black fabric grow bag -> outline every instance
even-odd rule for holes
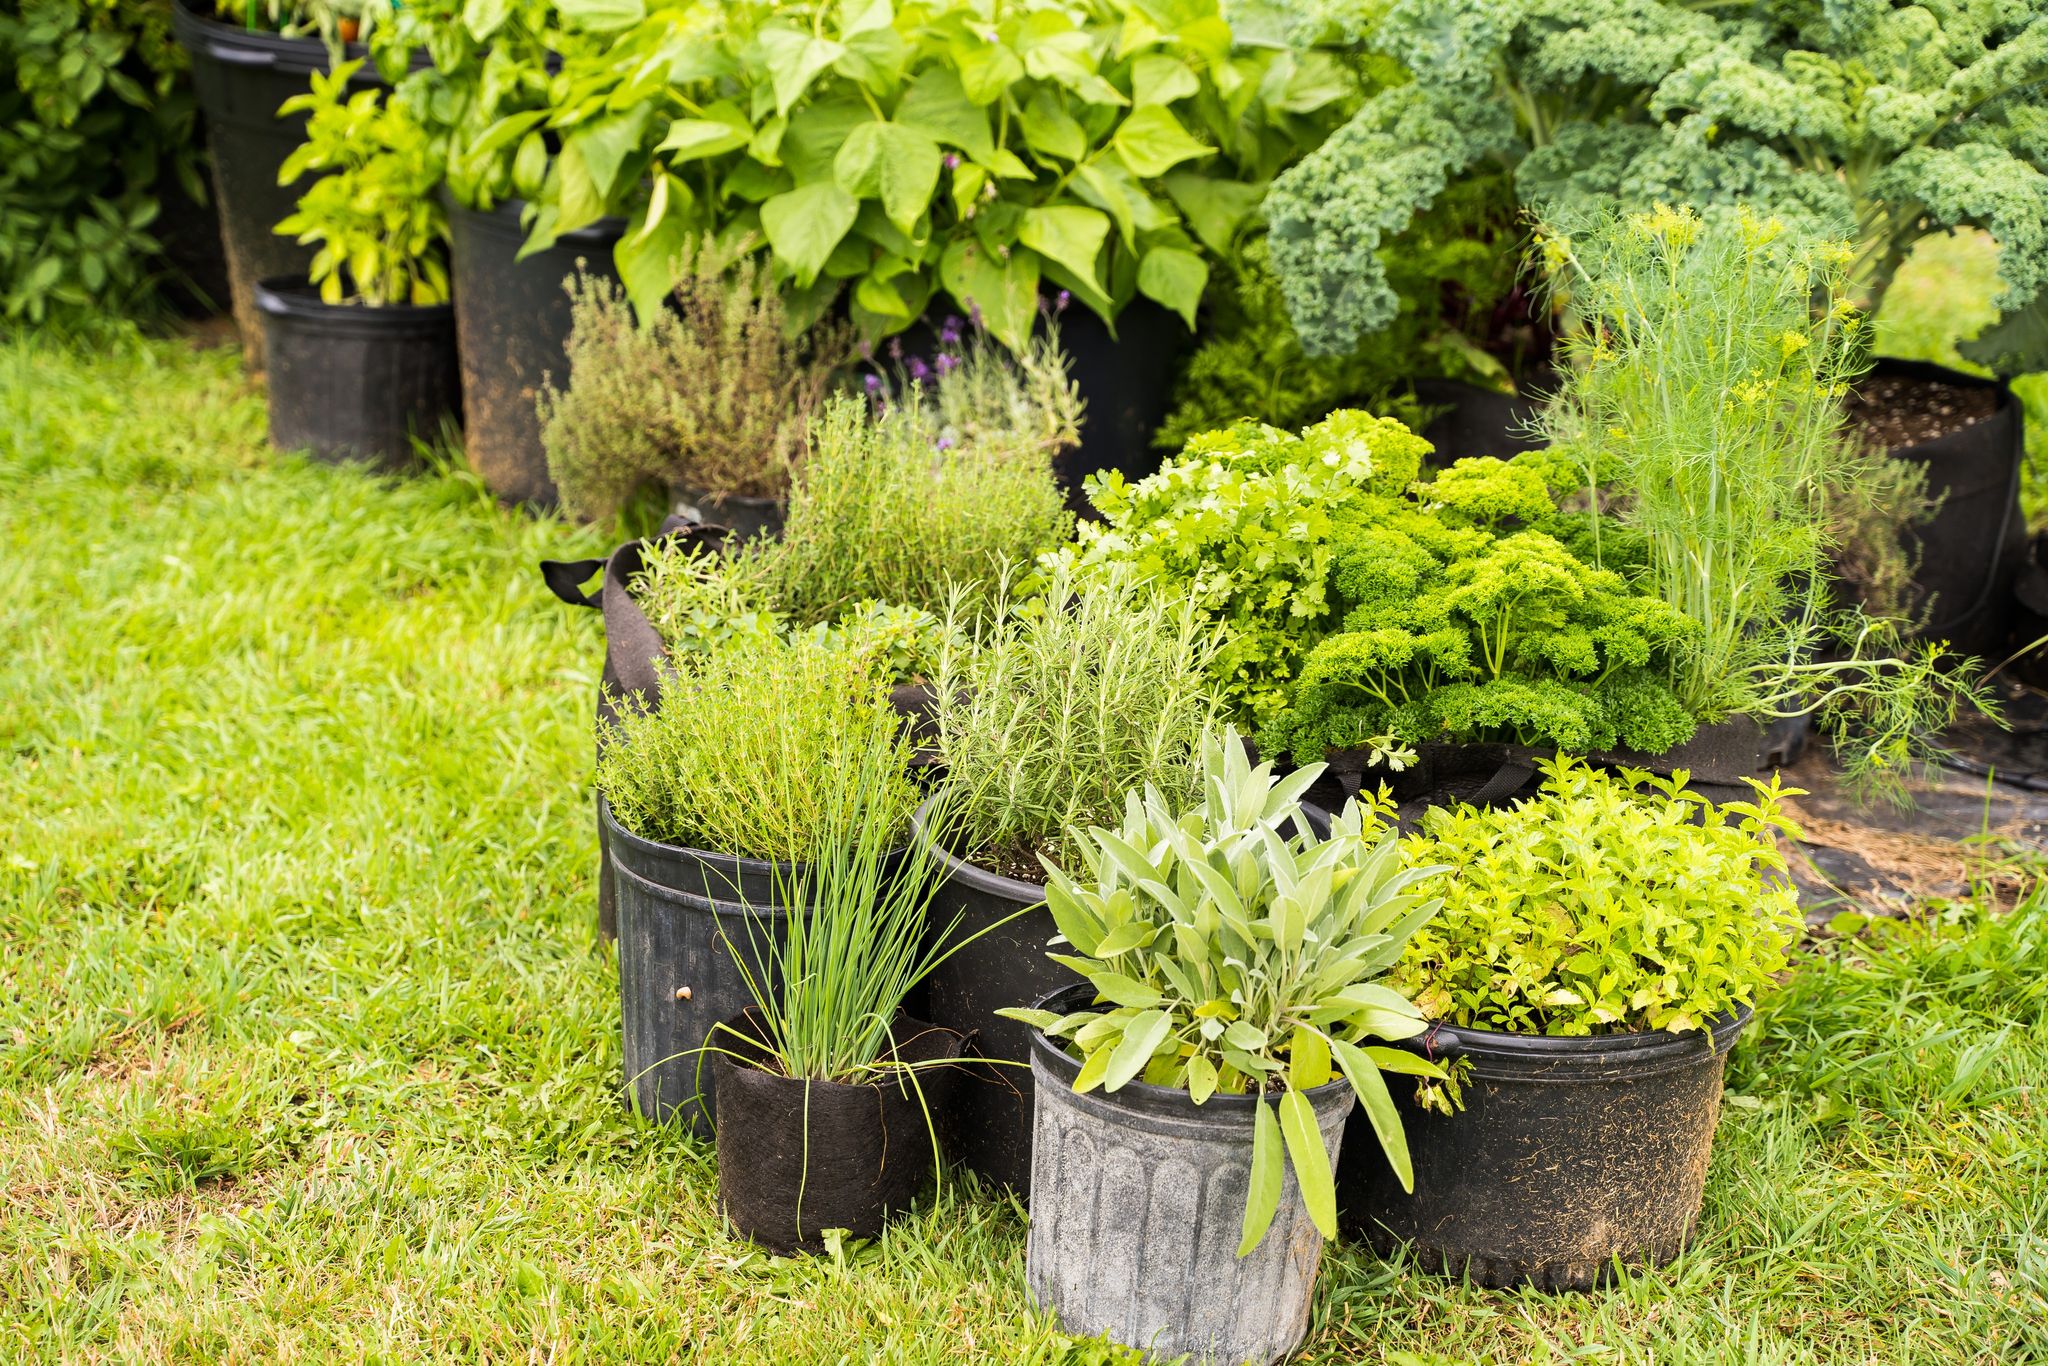
[[[734,1017],[714,1036],[712,1058],[718,1108],[717,1155],[720,1201],[726,1215],[743,1236],[777,1253],[822,1251],[824,1230],[840,1227],[863,1239],[878,1235],[890,1213],[910,1206],[933,1169],[932,1115],[942,1110],[953,1070],[941,1064],[959,1054],[959,1035],[908,1017],[896,1020],[894,1057],[914,1066],[868,1084],[800,1080],[781,1074],[752,1041],[766,1036],[757,1015],[750,1009]]]
[[[624,220],[608,219],[564,235],[547,248],[520,258],[528,234],[522,223],[524,201],[510,200],[486,212],[449,202],[452,277],[461,354],[467,452],[472,467],[503,501],[553,505],[558,494],[548,473],[535,403],[545,379],[564,386],[568,380],[565,348],[571,329],[571,301],[564,285],[582,264],[590,274],[616,280],[612,250],[625,229]]]
[[[1873,374],[1997,392],[1996,407],[1989,417],[1930,440],[1888,449],[1888,456],[1926,469],[1928,495],[1940,501],[1932,521],[1908,531],[1909,548],[1919,555],[1913,582],[1922,602],[1933,601],[1922,637],[1948,641],[1957,650],[1997,664],[2011,649],[2019,607],[2013,590],[2029,556],[2025,519],[2018,496],[2025,453],[2023,408],[2004,381],[1977,377],[1929,363],[1884,359],[1877,362]]]
[[[1419,433],[1434,447],[1427,463],[1433,468],[1444,467],[1462,458],[1488,456],[1504,458],[1548,444],[1525,430],[1541,406],[1535,399],[1488,389],[1462,381],[1433,378],[1414,379],[1411,386],[1417,400],[1427,408],[1440,410]]]
[[[254,300],[262,317],[268,361],[268,401],[272,444],[282,450],[306,449],[327,460],[365,460],[396,470],[417,464],[411,437],[435,438],[444,420],[459,413],[460,392],[451,306],[372,306],[323,304],[314,288],[298,277],[264,279],[257,287]]]
[[[658,1122],[676,1119],[698,1136],[711,1133],[713,1108],[709,1059],[701,1050],[715,1025],[738,1014],[754,1000],[734,956],[738,954],[763,991],[777,989],[769,951],[782,940],[784,908],[774,898],[774,865],[647,841],[619,826],[600,797],[599,820],[615,881],[625,1084],[629,1103]],[[742,905],[737,887],[749,888]]]
[[[1415,1194],[1405,1194],[1366,1125],[1348,1133],[1338,1174],[1339,1213],[1346,1229],[1385,1253],[1406,1241],[1420,1266],[1495,1287],[1529,1284],[1548,1290],[1587,1289],[1611,1277],[1614,1263],[1662,1265],[1682,1251],[1697,1218],[1719,1109],[1727,1054],[1751,1012],[1717,1020],[1711,1035],[1657,1031],[1588,1038],[1528,1036],[1441,1027],[1397,1046],[1426,1057],[1470,1060],[1460,1113],[1449,1116],[1419,1108],[1407,1078],[1389,1077],[1414,1163]]]
[[[1084,478],[1101,470],[1118,469],[1132,483],[1158,470],[1162,455],[1151,442],[1171,407],[1172,388],[1181,358],[1191,344],[1191,333],[1179,316],[1147,298],[1134,298],[1118,317],[1114,337],[1108,325],[1085,306],[1070,306],[1060,317],[1061,341],[1071,361],[1070,371],[1085,406],[1079,445],[1059,455],[1054,468],[1067,490],[1070,507],[1085,514],[1091,510],[1081,490]]]
[[[208,0],[176,0],[172,7],[173,29],[191,60],[193,86],[206,123],[235,319],[250,363],[263,365],[263,332],[255,301],[256,282],[272,276],[306,277],[315,249],[273,232],[277,223],[293,212],[307,181],[280,186],[277,175],[286,158],[305,140],[306,115],[277,116],[282,102],[307,91],[312,74],[330,70],[328,48],[318,38],[290,38],[223,23],[211,17]],[[350,80],[351,91],[382,85],[368,62]],[[350,46],[349,58],[365,56],[362,47]]]

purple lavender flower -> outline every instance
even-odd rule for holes
[[[958,366],[959,362],[955,357],[947,353],[941,352],[935,358],[935,367],[938,375],[943,376],[949,373]]]
[[[960,156],[956,153],[952,152],[947,152],[942,160],[947,170],[957,169],[961,162]]]
[[[903,357],[903,352],[901,338],[891,338],[888,349],[891,359],[900,363]]]
[[[954,444],[953,439],[949,436],[940,436],[936,443],[935,448],[940,451],[944,451],[950,449]]]
[[[907,372],[913,381],[921,383],[928,379],[931,374],[930,366],[920,357],[912,356],[907,364]]]
[[[857,344],[857,353],[862,360],[871,360],[873,355],[873,342],[866,338],[861,338]]]
[[[1071,292],[1062,288],[1056,296],[1054,306],[1056,313],[1063,313],[1071,302]]]
[[[943,319],[939,334],[940,343],[945,346],[958,346],[962,340],[962,320],[959,316],[949,314]]]
[[[977,302],[971,299],[968,302],[972,324],[977,331],[983,330],[985,326],[982,313]]]
[[[882,387],[882,379],[878,374],[870,373],[865,375],[863,381],[866,391],[871,395],[879,393]]]

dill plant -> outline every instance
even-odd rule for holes
[[[956,600],[935,675],[937,744],[947,769],[951,842],[960,857],[1034,879],[1039,861],[1062,867],[1071,831],[1116,822],[1128,793],[1156,787],[1170,802],[1189,803],[1200,788],[1200,743],[1221,712],[1208,680],[1218,641],[1216,630],[1193,599],[1163,597],[1126,568],[1111,568],[1082,582],[1070,569],[1054,565],[1040,596],[1018,603],[999,591],[993,622],[978,640],[970,637],[971,616]]]
[[[1572,367],[1540,420],[1550,440],[1579,457],[1588,486],[1603,485],[1624,524],[1644,538],[1644,584],[1700,626],[1673,654],[1669,679],[1682,704],[1703,718],[1815,715],[1858,781],[1896,792],[1896,777],[1968,701],[1984,704],[1972,665],[1937,644],[1906,647],[1898,623],[1830,608],[1828,590],[1829,491],[1864,481],[1867,462],[1844,437],[1844,401],[1868,354],[1868,322],[1849,299],[1851,247],[1807,236],[1743,209],[1704,216],[1687,208],[1594,220],[1576,235],[1547,231],[1541,247],[1553,282],[1564,292],[1579,324],[1564,344]],[[1599,555],[1599,521],[1591,519],[1590,539]]]

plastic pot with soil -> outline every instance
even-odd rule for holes
[[[725,1021],[709,1042],[719,1119],[716,1144],[720,1203],[727,1217],[742,1235],[775,1253],[822,1252],[824,1230],[840,1228],[861,1239],[877,1236],[892,1213],[910,1206],[934,1170],[935,1143],[932,1122],[952,1081],[947,1064],[960,1050],[958,1034],[902,1015],[890,1031],[895,1044],[866,1082],[810,1080],[785,1074],[768,1041],[772,1034],[754,1009]]]
[[[1291,1353],[1306,1333],[1323,1238],[1313,1224],[1291,1165],[1285,1174],[1272,1227],[1248,1254],[1237,1256],[1251,1171],[1257,1097],[1214,1095],[1197,1107],[1187,1092],[1132,1082],[1111,1093],[1073,1091],[1080,1065],[1060,1043],[1035,1030],[1030,1035],[1036,1123],[1026,1273],[1033,1299],[1057,1315],[1065,1331],[1081,1336],[1105,1335],[1168,1360],[1187,1353],[1198,1363],[1273,1362]],[[1326,1152],[1335,1162],[1355,1097],[1349,1084],[1341,1079],[1306,1093]],[[1039,1007],[1062,1014],[1087,1008],[1094,990],[1084,982],[1044,998]]]
[[[1957,651],[1997,662],[2012,648],[2019,607],[2013,589],[2028,560],[2026,526],[2018,495],[2025,451],[2023,406],[2004,381],[1981,378],[1928,363],[1884,359],[1862,380],[1849,410],[1853,427],[1891,458],[1925,469],[1927,493],[1938,509],[1930,521],[1906,531],[1909,552],[1916,556],[1915,595],[1929,613],[1922,637],[1948,641]]]
[[[1058,932],[1045,905],[1043,885],[965,862],[942,846],[929,825],[934,805],[928,800],[913,819],[913,844],[927,851],[942,871],[927,921],[934,934],[959,916],[958,948],[926,977],[926,1013],[934,1023],[963,1035],[965,1063],[940,1124],[945,1153],[992,1184],[1022,1193],[1028,1190],[1032,1172],[1033,1086],[1030,1071],[1032,1029],[1020,1022],[995,1015],[999,1009],[1026,1006],[1078,980],[1075,974],[1045,957],[1048,943]]]
[[[257,282],[276,275],[304,279],[315,251],[273,231],[275,225],[293,212],[307,182],[277,183],[280,167],[305,138],[306,115],[278,116],[278,109],[288,98],[305,93],[312,74],[330,70],[329,50],[319,38],[283,36],[224,23],[213,17],[210,0],[175,0],[171,14],[176,35],[191,59],[193,84],[206,125],[233,311],[249,364],[262,367],[264,330],[256,299]],[[383,84],[367,62],[350,81],[350,89],[370,89]],[[360,59],[365,51],[352,45],[345,55]]]
[[[453,311],[450,306],[327,304],[302,277],[277,277],[260,282],[254,295],[265,337],[271,442],[281,450],[306,450],[329,461],[361,460],[393,470],[417,465],[413,438],[432,439],[461,411]]]
[[[703,1137],[712,1131],[715,1104],[711,1068],[704,1046],[720,1022],[734,1018],[753,1003],[747,977],[774,990],[774,964],[763,948],[779,939],[788,908],[780,890],[792,884],[793,867],[654,842],[625,830],[600,798],[599,821],[614,880],[627,1102],[656,1121],[679,1120],[689,1132]]]
[[[450,201],[451,274],[460,347],[467,458],[489,488],[503,501],[553,505],[558,497],[547,467],[536,403],[544,379],[566,380],[566,347],[572,326],[571,302],[564,283],[580,268],[616,281],[612,250],[624,232],[624,220],[608,219],[563,235],[543,250],[521,257],[527,238],[523,201],[509,200],[491,210],[475,210]]]
[[[1397,1047],[1463,1068],[1462,1109],[1450,1115],[1420,1106],[1406,1081],[1392,1087],[1414,1165],[1414,1194],[1404,1192],[1369,1134],[1355,1134],[1346,1142],[1338,1174],[1338,1197],[1346,1229],[1386,1254],[1406,1244],[1420,1267],[1492,1287],[1531,1285],[1544,1290],[1584,1290],[1611,1279],[1616,1265],[1662,1266],[1681,1252],[1696,1224],[1718,1116],[1727,1056],[1750,1011],[1716,1020],[1710,1033],[1659,1031],[1565,1038],[1442,1027]]]

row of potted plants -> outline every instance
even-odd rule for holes
[[[1067,401],[1027,382],[1004,353],[827,401],[806,421],[783,529],[736,542],[693,528],[633,545],[602,567],[615,682],[644,667],[652,688],[608,692],[596,782],[616,893],[626,1074],[636,1105],[716,1136],[723,1205],[742,1233],[781,1250],[815,1245],[829,1226],[873,1234],[942,1159],[1030,1201],[1029,1288],[1071,1330],[1207,1360],[1277,1359],[1301,1339],[1321,1241],[1341,1229],[1483,1283],[1578,1287],[1678,1252],[1698,1215],[1726,1053],[1797,929],[1781,853],[1784,788],[1745,782],[1756,748],[1722,791],[1585,750],[1671,746],[1737,699],[1688,693],[1703,658],[1771,630],[1810,691],[1883,703],[1858,717],[1866,755],[1903,754],[1924,718],[1954,703],[1928,660],[1855,653],[1812,669],[1797,636],[1816,627],[1785,566],[1820,566],[1816,507],[1854,314],[1792,307],[1790,284],[1826,264],[1755,223],[1667,213],[1620,221],[1554,245],[1584,276],[1577,298],[1603,349],[1584,358],[1545,418],[1562,439],[1536,456],[1427,467],[1432,452],[1400,423],[1347,411],[1296,436],[1251,425],[1200,437],[1150,480],[1092,485],[1100,520],[1071,531],[1053,484]],[[1662,413],[1601,366],[1650,363],[1688,326],[1731,347],[1701,386],[1737,408],[1699,455],[1747,492],[1674,532],[1688,488],[1637,485],[1698,416]],[[1514,743],[1538,778],[1466,803],[1446,788],[1400,810],[1392,790],[1421,747]],[[1646,254],[1683,287],[1612,325],[1599,301]],[[1660,552],[1727,568],[1727,603],[1654,572]],[[1319,809],[1328,753],[1357,754],[1355,789]],[[1256,764],[1232,722],[1255,724],[1269,758]]]

